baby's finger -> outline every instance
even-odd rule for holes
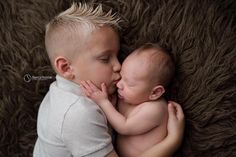
[[[99,89],[92,83],[93,82],[89,80],[87,81],[86,81],[89,86],[90,86],[91,90],[96,91]]]
[[[101,86],[102,91],[106,93],[107,93],[107,89],[105,83],[102,83]]]
[[[83,93],[87,96],[88,96],[89,98],[90,94],[82,84],[81,83],[81,88]]]
[[[90,87],[88,83],[85,81],[81,81],[81,84],[86,91],[86,92],[91,93],[93,92]]]

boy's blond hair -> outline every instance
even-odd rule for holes
[[[51,20],[46,26],[45,40],[45,44],[48,55],[52,65],[54,60],[57,55],[63,53],[64,55],[73,57],[73,52],[61,52],[64,51],[70,51],[71,48],[63,50],[63,46],[67,46],[68,41],[73,41],[73,34],[78,33],[82,37],[79,37],[81,41],[86,39],[83,37],[87,37],[91,32],[104,26],[108,26],[113,28],[115,32],[120,28],[119,25],[120,19],[117,15],[112,13],[112,9],[107,12],[103,11],[102,5],[100,4],[95,8],[93,4],[79,3],[73,3],[70,8],[62,12]],[[77,49],[81,42],[77,42],[76,44],[71,44],[71,46],[77,46]]]

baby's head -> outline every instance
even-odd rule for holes
[[[120,65],[117,59],[117,54],[119,50],[119,39],[117,31],[119,27],[119,18],[110,11],[106,12],[103,10],[101,4],[96,7],[86,4],[78,4],[74,3],[71,7],[52,19],[46,27],[45,44],[48,55],[52,65],[56,72],[59,75],[78,84],[82,80],[91,80],[99,87],[101,83],[105,82],[108,86],[113,85],[113,81],[119,79],[119,75]],[[113,86],[111,91],[115,90]]]
[[[139,104],[146,101],[151,101],[156,100],[162,96],[165,91],[165,87],[167,87],[171,80],[174,74],[175,68],[174,63],[171,57],[166,50],[162,48],[157,44],[147,43],[134,51],[127,57],[122,65],[121,72],[121,76],[122,78],[117,84],[119,96],[127,102],[131,104]]]

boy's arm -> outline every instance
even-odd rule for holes
[[[184,115],[180,105],[174,102],[169,102],[168,107],[169,116],[167,128],[168,130],[168,134],[166,138],[164,140],[157,144],[152,147],[139,156],[140,157],[171,157],[177,149],[181,144],[183,136],[184,130]]]
[[[104,84],[102,86],[102,91],[97,88],[91,81],[86,81],[88,82],[81,82],[82,88],[87,96],[89,97],[97,103],[102,109],[106,115],[106,116],[108,120],[116,131],[121,134],[126,135],[135,135],[143,133],[148,131],[153,128],[158,126],[162,121],[164,114],[160,108],[156,107],[156,103],[155,105],[151,104],[148,104],[145,106],[139,111],[132,116],[127,118],[117,111],[108,99],[107,97],[106,88]]]

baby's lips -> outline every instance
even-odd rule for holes
[[[124,97],[122,97],[119,93],[118,96],[120,99],[124,99]]]
[[[119,90],[118,89],[118,97],[121,99],[125,98],[120,94]]]

